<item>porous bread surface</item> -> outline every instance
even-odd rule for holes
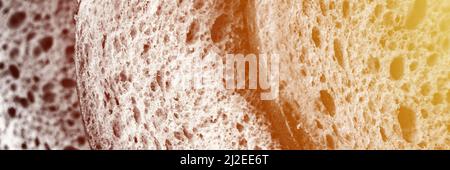
[[[88,146],[81,118],[76,90],[75,67],[73,60],[75,40],[74,31],[75,24],[73,18],[76,7],[76,1],[58,0],[30,0],[26,1],[16,0],[0,0],[0,46],[0,149],[88,149]]]
[[[211,68],[196,67],[188,62],[198,56],[204,56],[212,51],[222,54],[232,51],[246,51],[248,44],[245,37],[246,31],[241,29],[245,28],[244,11],[245,4],[239,1],[107,1],[99,0],[85,1],[81,0],[77,19],[77,51],[76,58],[78,85],[82,112],[92,148],[99,149],[249,149],[269,149],[278,147],[277,143],[272,141],[267,122],[253,112],[254,108],[239,94],[226,90],[222,87],[205,89],[183,88],[179,81],[180,77],[187,76],[191,73],[206,72],[217,69]],[[213,76],[209,79],[219,83],[223,80]]]
[[[182,1],[81,1],[77,21],[77,53],[76,58],[78,82],[83,115],[92,147],[99,149],[137,148],[156,149],[237,149],[277,148],[286,149],[450,149],[450,68],[449,44],[450,26],[450,2],[445,0],[375,1],[262,1]],[[226,53],[277,53],[281,57],[280,72],[280,97],[273,101],[260,101],[258,90],[232,92],[218,88],[209,91],[191,89],[179,90],[179,78],[189,72],[210,72],[214,67],[192,69],[192,65],[187,62],[198,54],[204,55],[211,51]]]
[[[450,2],[445,0],[433,1],[420,0],[410,1],[325,1],[260,1],[255,2],[256,14],[256,25],[259,42],[258,50],[262,52],[271,52],[281,54],[280,97],[277,102],[282,109],[287,109],[295,122],[289,129],[294,129],[292,135],[295,139],[295,131],[302,131],[297,140],[308,137],[313,149],[450,149],[450,47],[449,43],[450,33]],[[287,148],[292,145],[288,143],[280,143]]]

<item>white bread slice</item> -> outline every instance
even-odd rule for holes
[[[0,0],[0,7],[0,118],[0,149],[89,149],[83,127],[75,85],[75,66],[73,62],[74,46],[75,42],[73,17],[76,7],[76,1],[56,0],[41,1],[33,0],[26,1],[8,0]]]
[[[206,90],[197,90],[192,88],[181,90],[177,80],[188,72],[200,72],[214,70],[210,68],[197,68],[191,71],[192,65],[187,63],[198,55],[205,55],[209,52],[215,51],[221,54],[244,49],[246,39],[241,38],[245,31],[234,32],[233,30],[245,28],[244,13],[241,9],[247,6],[239,1],[141,1],[135,0],[127,1],[81,0],[77,20],[77,52],[76,57],[78,85],[82,112],[92,148],[99,149],[261,149],[277,148],[277,144],[273,142],[267,124],[254,114],[254,108],[240,95],[221,88]],[[217,77],[210,77],[218,82],[223,81]]]
[[[443,1],[369,1],[232,1],[225,3],[218,1],[140,1],[81,1],[77,22],[77,76],[83,115],[92,147],[99,149],[137,148],[156,149],[253,149],[257,148],[306,149],[449,149],[450,145],[449,38],[449,1]],[[259,96],[260,91],[242,90],[235,93],[222,89],[208,91],[194,90],[178,91],[177,79],[192,67],[186,62],[198,52],[217,51],[221,54],[230,53],[277,53],[281,58],[280,97],[273,101],[260,101]],[[195,72],[211,71],[210,67]]]

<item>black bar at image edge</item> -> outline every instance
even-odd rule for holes
[[[335,166],[351,164],[366,164],[372,167],[381,167],[387,164],[401,164],[411,166],[432,162],[434,165],[441,164],[447,167],[450,165],[450,151],[224,151],[220,150],[216,151],[206,151],[202,150],[194,151],[187,151],[181,150],[179,151],[0,151],[0,159],[2,163],[9,163],[17,165],[16,161],[20,161],[20,164],[37,165],[45,165],[60,164],[68,166],[77,166],[82,167],[86,164],[102,167],[126,167],[126,168],[147,166],[153,166],[169,168],[264,168],[301,166],[327,166],[331,164]]]

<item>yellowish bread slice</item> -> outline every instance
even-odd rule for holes
[[[424,0],[406,1],[328,1],[259,1],[255,3],[257,36],[259,40],[258,49],[263,52],[275,52],[281,54],[281,84],[279,105],[296,119],[291,129],[307,133],[300,138],[310,138],[314,149],[450,149],[450,117],[449,113],[450,65],[449,30],[450,5],[449,1],[428,1]]]

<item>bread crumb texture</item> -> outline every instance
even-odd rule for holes
[[[80,0],[79,9],[76,19],[76,74],[82,114],[91,147],[95,149],[450,149],[450,0],[374,0],[368,1],[346,0],[333,1],[323,0],[294,0],[290,1],[260,0],[201,1],[173,0],[146,1],[130,0],[126,1]],[[275,53],[280,55],[280,95],[275,101],[259,101],[260,89],[231,91],[221,88],[199,89],[188,88],[181,90],[179,80],[189,72],[214,72],[216,66],[200,67],[188,62],[197,56],[203,56],[213,51],[219,54],[236,53],[248,54]],[[9,70],[11,79],[26,73],[14,74],[8,62],[4,67]],[[222,82],[221,77],[211,76],[213,82]],[[13,27],[21,23],[11,22]],[[45,38],[35,42],[46,42]]]
[[[392,0],[382,1],[322,1],[259,1],[255,3],[256,13],[256,25],[260,51],[271,52],[275,51],[282,56],[281,84],[286,84],[280,93],[280,102],[286,102],[295,107],[290,114],[299,117],[294,127],[303,129],[308,135],[301,138],[310,138],[314,149],[450,149],[449,113],[450,73],[450,50],[449,46],[450,30],[450,2],[445,0],[431,1],[423,0],[401,1]]]
[[[215,69],[196,67],[188,62],[200,55],[205,55],[210,51],[216,51],[221,54],[231,51],[247,50],[246,27],[244,23],[246,6],[244,2],[234,1],[109,1],[98,1],[81,1],[77,18],[77,49],[76,60],[79,92],[83,115],[92,147],[96,149],[120,149],[124,148],[137,149],[266,149],[277,148],[277,144],[272,142],[267,122],[263,121],[262,116],[254,114],[255,108],[240,95],[222,88],[207,90],[199,90],[188,88],[180,90],[178,80],[188,72],[201,72]],[[216,83],[223,80],[216,79]]]
[[[75,13],[76,1],[54,0],[45,1],[35,0],[24,1],[10,0],[0,0],[0,95],[0,149],[89,149],[82,122],[76,90],[74,55],[75,45],[74,22],[73,17]]]

